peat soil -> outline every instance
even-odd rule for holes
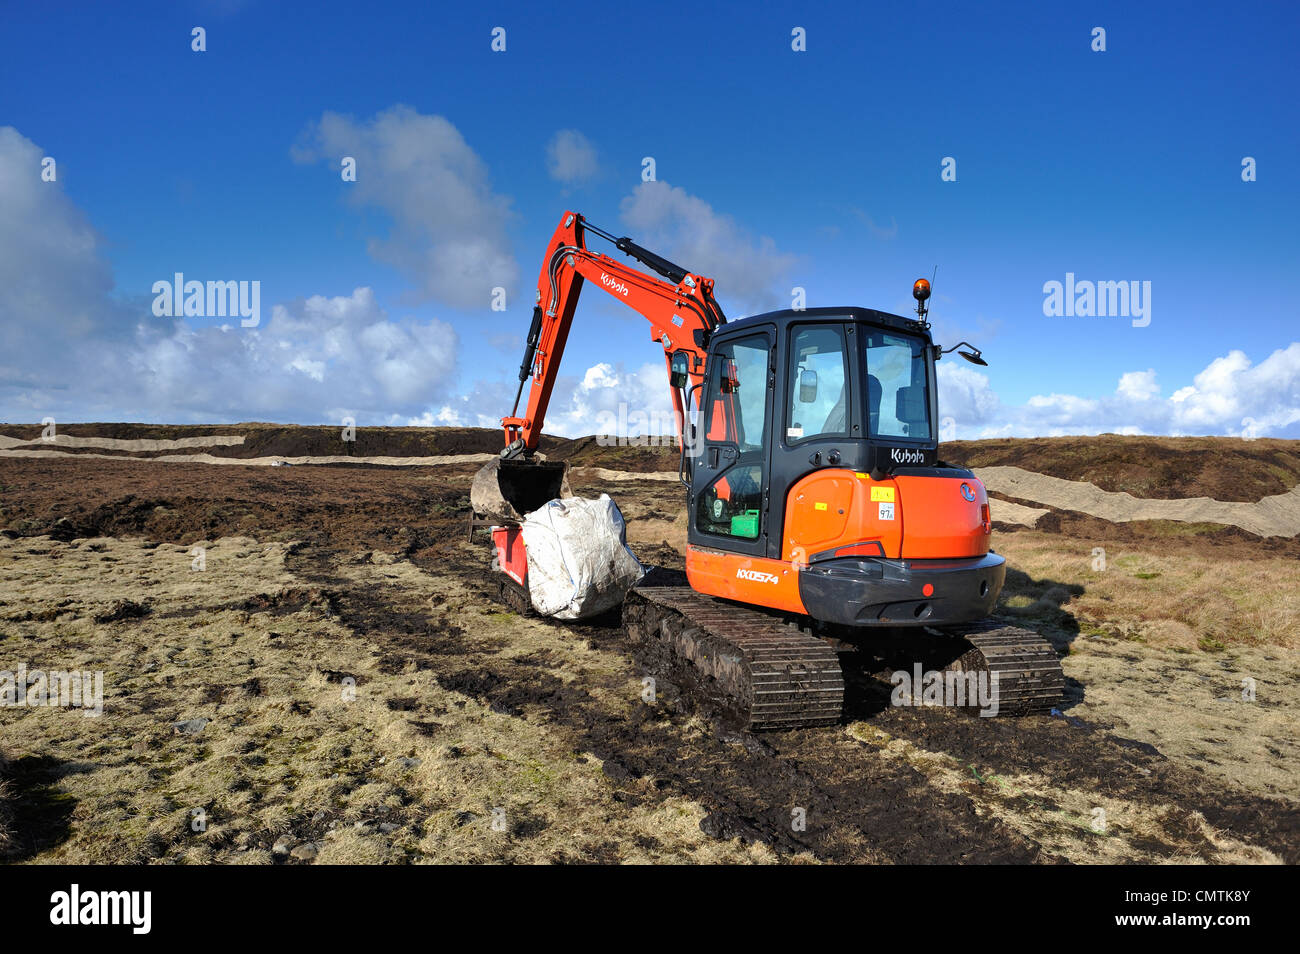
[[[19,450],[54,450],[70,456],[89,455],[144,459],[178,455],[201,454],[225,458],[354,456],[359,457],[409,457],[496,454],[502,449],[502,434],[498,429],[443,427],[432,428],[366,427],[353,429],[345,441],[342,427],[259,424],[212,425],[151,425],[112,423],[85,423],[60,425],[57,434],[73,438],[108,438],[122,440],[168,440],[212,436],[243,436],[244,443],[183,448],[144,450],[79,447],[43,442],[41,425],[0,425],[0,434],[29,442]],[[541,437],[539,450],[550,459],[633,472],[677,470],[680,453],[673,438],[618,440],[591,436],[575,439],[546,436]]]
[[[924,767],[880,752],[843,727],[760,734],[737,733],[714,726],[678,697],[670,680],[660,680],[657,706],[612,706],[607,699],[625,690],[630,677],[645,674],[615,614],[587,623],[563,625],[574,639],[623,654],[627,669],[604,676],[605,686],[568,678],[546,658],[510,658],[473,633],[440,619],[409,588],[354,585],[337,569],[363,550],[381,550],[410,560],[430,574],[455,578],[467,602],[494,599],[484,546],[466,543],[467,489],[472,469],[254,468],[106,461],[0,459],[0,503],[7,534],[63,536],[141,536],[158,542],[185,543],[239,533],[263,540],[299,540],[287,564],[308,592],[328,600],[346,627],[381,647],[394,672],[411,665],[434,672],[439,684],[517,718],[540,720],[571,741],[575,753],[597,757],[621,800],[629,804],[683,796],[706,807],[702,829],[711,836],[767,843],[780,854],[841,862],[950,863],[1051,863],[1065,860],[985,808],[973,789],[938,785]],[[1292,862],[1300,861],[1300,809],[1292,802],[1255,796],[1165,758],[1156,750],[1065,714],[1000,721],[929,708],[888,706],[893,655],[846,648],[840,657],[850,688],[846,723],[860,723],[971,767],[970,787],[991,776],[1035,775],[1057,788],[1090,791],[1149,807],[1153,823],[1144,849],[1166,858],[1214,854],[1197,819]],[[642,560],[680,569],[681,556],[667,546],[642,551]],[[427,716],[415,708],[393,715],[420,723]],[[807,814],[804,831],[791,823],[796,808]]]
[[[1011,438],[947,442],[940,447],[940,456],[949,463],[967,467],[1007,465],[1068,480],[1091,482],[1103,490],[1130,493],[1137,498],[1178,499],[1204,496],[1223,501],[1253,502],[1267,496],[1287,493],[1300,482],[1300,441],[1277,439],[1248,440],[1220,437],[1160,437],[1105,434],[1091,437]]]
[[[1300,482],[1300,441],[1265,438],[1252,440],[1221,437],[1160,437],[1106,434],[1088,437],[1012,438],[944,442],[939,456],[951,464],[968,467],[1010,465],[1064,479],[1090,482],[1104,490],[1129,492],[1136,497],[1174,499],[1204,496],[1220,500],[1248,502],[1287,492]],[[356,427],[345,442],[342,427],[245,423],[222,425],[156,425],[129,423],[70,423],[57,426],[61,436],[125,439],[171,439],[212,435],[243,435],[243,444],[176,450],[139,451],[84,449],[42,443],[40,424],[0,424],[0,434],[32,442],[26,449],[152,457],[181,453],[201,453],[230,458],[321,456],[431,456],[495,453],[502,447],[502,432],[487,428]],[[575,439],[543,436],[540,449],[551,458],[633,472],[677,471],[678,453],[674,439],[617,441],[591,436]]]

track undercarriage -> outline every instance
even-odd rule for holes
[[[761,730],[831,725],[842,720],[845,682],[833,643],[813,633],[811,627],[775,615],[699,594],[687,586],[641,586],[628,594],[623,609],[623,626],[655,671],[677,680],[683,690],[739,728]],[[994,674],[998,716],[1046,714],[1061,703],[1065,680],[1058,656],[1049,643],[1035,632],[989,619],[943,630],[943,635],[962,651],[946,668],[952,672],[987,677]]]
[[[623,627],[651,661],[653,669],[689,684],[685,688],[744,729],[772,729],[836,724],[840,719],[845,686],[836,653],[826,641],[798,630],[772,616],[701,595],[688,586],[636,588],[626,596],[623,611]]]

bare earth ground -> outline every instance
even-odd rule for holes
[[[1295,739],[1300,682],[1294,541],[1266,545],[1238,528],[1109,522],[1053,508],[1035,530],[1004,528],[996,543],[1014,567],[1000,612],[1042,630],[1064,652],[1069,696],[1062,716],[988,721],[940,709],[890,707],[888,671],[909,661],[887,647],[841,654],[850,685],[847,720],[841,727],[754,736],[724,734],[680,705],[672,686],[660,683],[656,705],[641,702],[643,673],[614,618],[576,625],[521,619],[490,600],[485,547],[464,541],[470,464],[402,468],[214,466],[73,456],[0,461],[0,668],[103,670],[104,716],[57,708],[0,708],[0,751],[8,755],[13,860],[85,862],[200,861],[269,863],[454,861],[627,862],[1294,862],[1300,858],[1300,756]],[[682,491],[671,483],[579,469],[574,490],[615,495],[628,518],[630,541],[644,561],[680,567]],[[634,448],[608,462],[583,445],[558,451],[612,471],[662,471],[667,454]],[[482,452],[468,436],[454,447],[423,442],[402,451],[427,456]],[[205,570],[192,570],[195,546],[204,546]],[[806,831],[791,826],[793,810],[806,811]],[[208,719],[191,735],[173,724]],[[1281,491],[1261,478],[1258,498]],[[1243,699],[1243,680],[1253,680],[1255,701]],[[1011,457],[989,465],[1031,466]]]

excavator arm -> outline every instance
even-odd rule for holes
[[[565,212],[549,243],[538,280],[536,304],[519,372],[519,385],[511,415],[502,419],[506,446],[501,458],[530,457],[536,451],[584,280],[588,281],[644,316],[651,325],[651,338],[663,348],[676,420],[679,445],[684,439],[684,428],[689,419],[691,393],[703,380],[708,342],[712,331],[726,320],[712,293],[714,280],[694,274],[625,238],[617,238],[586,221],[579,213]],[[656,277],[586,248],[587,233],[601,237],[663,277]],[[531,378],[526,410],[522,416],[518,413],[524,385]]]

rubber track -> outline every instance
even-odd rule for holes
[[[501,572],[493,573],[496,578],[496,591],[494,595],[500,603],[522,617],[534,617],[538,615],[532,606],[530,593],[525,585],[521,585],[512,578]]]
[[[623,610],[624,629],[665,668],[692,685],[688,687],[745,728],[761,730],[831,725],[840,722],[843,697],[843,679],[836,654],[825,641],[766,614],[700,594],[689,587],[643,587],[629,592]],[[1046,714],[1062,703],[1065,678],[1058,654],[1046,640],[1030,630],[988,619],[940,630],[948,636],[966,639],[973,647],[947,667],[954,671],[998,673],[998,717]],[[527,589],[503,574],[497,574],[499,601],[521,616],[536,617]]]
[[[837,656],[826,642],[766,614],[699,594],[689,587],[646,587],[632,590],[625,599],[623,620],[626,631],[654,659],[693,685],[687,687],[719,705],[745,729],[758,730],[830,725],[840,722],[845,687]]]
[[[1064,675],[1059,656],[1048,641],[1032,631],[991,620],[984,620],[962,626],[943,628],[945,634],[964,637],[974,648],[957,659],[947,668],[958,671],[998,673],[997,696],[999,717],[1047,713],[1061,704],[1064,692]]]

